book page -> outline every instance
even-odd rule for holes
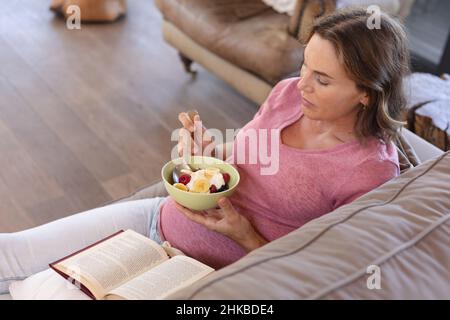
[[[139,300],[162,299],[186,286],[190,285],[214,271],[214,269],[189,257],[183,256],[177,256],[170,259],[113,290],[104,299],[111,300],[120,299]]]
[[[138,233],[131,230],[127,230],[85,251],[79,253],[55,265],[54,266],[67,273],[73,278],[78,280],[84,285],[99,299],[103,297],[107,292],[169,258],[162,247],[152,240]]]

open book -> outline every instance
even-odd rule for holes
[[[169,255],[165,249],[154,241],[132,230],[122,230],[88,247],[55,262],[50,264],[52,269],[74,284],[90,297],[94,299],[116,300],[125,299],[129,300],[162,299],[186,286],[190,285],[214,271],[208,266],[184,255]]]

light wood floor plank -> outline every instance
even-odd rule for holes
[[[9,211],[0,206],[0,232],[9,232],[31,227],[81,211],[90,209],[126,195],[144,186],[159,180],[161,166],[170,159],[170,152],[177,143],[170,140],[172,131],[180,126],[177,119],[177,113],[195,108],[200,112],[205,126],[218,129],[239,128],[252,118],[258,108],[220,80],[197,65],[198,75],[194,80],[184,72],[176,51],[164,42],[161,35],[161,16],[152,1],[128,0],[128,13],[126,19],[110,24],[84,24],[81,31],[68,31],[63,20],[55,17],[48,10],[48,0],[15,0],[3,3],[0,13],[0,73],[15,93],[14,99],[8,96],[8,90],[0,88],[0,100],[8,104],[0,104],[0,121],[16,139],[15,147],[27,153],[35,165],[22,163],[24,172],[34,176],[41,172],[54,180],[59,191],[48,190],[47,197],[37,199],[29,207],[17,202],[13,195],[21,192],[21,183],[7,181],[0,195],[7,207],[16,207],[15,211]],[[37,194],[40,185],[29,182],[28,193]],[[23,180],[9,172],[4,172],[9,180]],[[9,147],[0,145],[0,153],[8,151]],[[12,219],[14,215],[23,218]]]
[[[0,119],[7,128],[13,133],[21,147],[24,148],[33,160],[41,169],[57,183],[58,187],[64,189],[65,193],[75,205],[76,208],[83,208],[97,204],[99,200],[108,201],[109,197],[98,182],[84,167],[72,153],[42,121],[36,113],[24,102],[22,98],[15,94],[12,88],[4,79],[0,78],[0,95],[2,98],[0,101]],[[9,184],[15,183],[19,183],[22,179],[12,177],[5,182]],[[23,192],[23,188],[17,187],[12,194],[15,196]],[[2,167],[2,175],[7,175],[10,168]],[[46,194],[50,195],[55,193],[52,188],[47,188]],[[33,182],[29,184],[37,189],[38,181]],[[5,152],[12,152],[7,148]],[[73,193],[74,189],[78,192]]]
[[[124,174],[128,172],[128,168],[70,109],[42,80],[0,37],[0,61],[9,61],[0,70],[0,74],[6,77],[9,81],[28,104],[60,139],[78,158],[89,171],[96,176],[99,181],[107,181],[118,175]]]
[[[22,207],[11,198],[12,193],[11,188],[6,185],[1,176],[0,177],[0,232],[12,232],[25,229],[31,226],[35,225],[35,223],[30,215],[28,215]]]
[[[0,121],[0,149],[9,151],[0,153],[0,174],[8,189],[17,190],[21,192],[11,193],[11,197],[24,208],[29,208],[39,203],[64,194],[62,189],[57,184],[57,183],[40,168],[26,151],[22,148],[20,144],[9,130]],[[0,85],[3,86],[1,79],[0,80]],[[0,93],[3,94],[2,89],[0,89]]]

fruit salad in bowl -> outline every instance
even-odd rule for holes
[[[239,174],[235,167],[230,164],[216,158],[199,156],[193,156],[187,159],[180,158],[170,161],[162,168],[162,176],[165,187],[171,197],[180,204],[192,210],[205,210],[217,207],[217,201],[222,197],[228,197],[233,194],[239,182]],[[176,172],[178,167],[186,161],[186,168]]]
[[[205,169],[201,169],[194,171],[183,169],[181,170],[182,174],[179,178],[179,182],[172,184],[177,188],[184,191],[198,193],[215,193],[224,191],[228,189],[228,184],[230,180],[230,175],[225,172],[222,173],[219,168],[213,167],[208,167]]]

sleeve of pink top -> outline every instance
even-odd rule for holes
[[[341,206],[352,202],[358,198],[397,176],[398,176],[398,167],[392,162],[387,160],[367,159],[355,168],[351,175],[337,188],[332,198],[334,203],[333,207],[337,208]]]

